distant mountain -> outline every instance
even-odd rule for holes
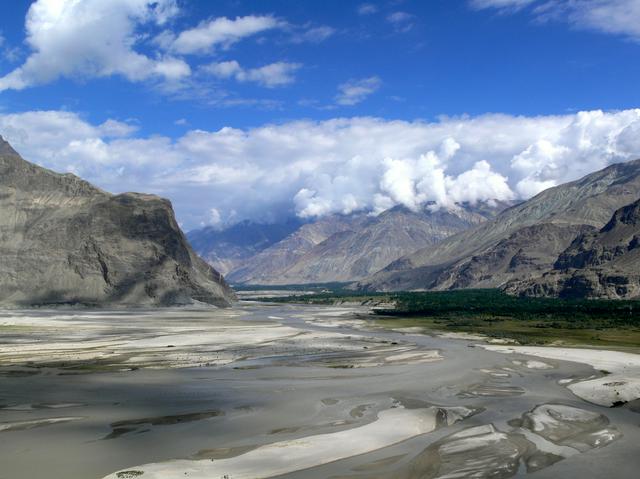
[[[354,281],[366,277],[401,256],[427,245],[434,244],[451,235],[482,223],[505,207],[505,203],[495,203],[491,205],[461,205],[448,209],[434,209],[434,205],[430,205],[419,212],[414,212],[404,207],[395,207],[376,216],[369,216],[362,214],[349,216],[335,215],[304,226],[284,240],[268,248],[248,261],[246,266],[230,273],[229,278],[231,282],[255,284],[295,284]]]
[[[0,136],[0,305],[21,307],[76,303],[88,305],[164,305],[187,304],[196,301],[222,306],[228,306],[235,296],[221,276],[194,253],[178,226],[170,202],[157,196],[134,193],[112,195],[71,174],[59,174],[25,161]]]
[[[572,243],[575,236],[603,226],[617,209],[638,199],[640,195],[640,160],[615,164],[576,181],[548,189],[522,204],[507,209],[493,219],[474,228],[452,236],[433,246],[429,246],[399,259],[358,284],[358,288],[376,290],[440,290],[445,289],[502,286],[511,280],[523,280],[534,277],[553,265],[559,254]]]
[[[268,224],[262,224],[246,220],[224,229],[217,229],[213,227],[207,227],[188,232],[187,237],[195,251],[217,270],[226,275],[230,271],[234,270],[242,266],[247,259],[283,239],[301,227],[303,223],[297,219],[293,218],[282,223]]]
[[[286,284],[286,282],[273,281],[274,277],[282,276],[282,272],[290,268],[315,247],[334,235],[357,227],[367,219],[365,215],[357,214],[353,215],[332,215],[321,218],[311,223],[306,224],[282,240],[245,261],[245,265],[229,273],[229,281],[236,283],[265,284]]]
[[[560,254],[552,268],[541,276],[522,281],[513,281],[505,286],[508,293],[530,296],[557,296],[567,298],[583,297],[590,298],[640,298],[640,199],[616,211],[608,223],[599,230],[586,232],[577,236],[567,249]]]

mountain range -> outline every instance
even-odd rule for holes
[[[436,208],[433,204],[427,205],[419,211],[413,211],[399,205],[375,216],[359,213],[347,215],[332,215],[304,224],[287,236],[239,262],[240,266],[228,272],[228,279],[234,283],[257,284],[299,284],[355,281],[368,277],[396,259],[427,245],[433,245],[447,237],[486,221],[509,205],[500,201],[475,205],[463,204],[448,208]],[[195,241],[203,235],[201,231],[188,234],[198,252],[207,258],[207,251]],[[228,263],[227,258],[218,256],[216,266]],[[243,224],[239,226],[247,230],[256,229],[255,225]]]
[[[448,238],[434,246],[423,248],[397,260],[357,285],[360,289],[379,290],[441,290],[461,288],[505,287],[510,291],[524,294],[537,291],[533,288],[506,286],[513,281],[533,281],[543,273],[556,267],[558,258],[578,237],[588,238],[609,222],[615,211],[637,201],[640,196],[640,160],[612,165],[576,181],[550,188],[525,202],[507,209],[488,222]],[[548,294],[558,294],[550,288]]]
[[[442,208],[427,205],[418,212],[397,206],[375,216],[360,213],[349,215],[332,215],[304,224],[279,240],[253,249],[257,253],[245,256],[227,276],[234,283],[274,285],[337,282],[350,282],[352,288],[366,291],[443,290],[467,288],[502,288],[511,294],[541,296],[626,298],[640,295],[637,276],[637,238],[640,232],[634,219],[640,194],[640,160],[611,165],[575,181],[550,188],[519,204],[493,202]]]
[[[97,306],[145,305],[163,306],[198,302],[228,307],[235,296],[220,274],[195,254],[180,229],[169,201],[156,196],[137,193],[110,194],[71,174],[59,174],[26,161],[0,136],[0,305],[18,307],[79,304]]]
[[[225,229],[209,227],[190,232],[187,238],[180,230],[169,200],[141,193],[110,194],[73,175],[57,173],[27,162],[0,136],[0,306],[22,306],[70,304],[99,305],[170,305],[200,302],[227,307],[236,297],[220,273],[195,252],[227,274],[232,283],[274,285],[342,282],[362,291],[441,290],[472,288],[501,288],[511,294],[527,296],[634,298],[640,295],[640,160],[614,164],[577,180],[548,189],[520,204],[495,201],[458,204],[444,207],[426,203],[418,212],[398,205],[377,215],[364,213],[336,214],[312,220],[291,219],[281,223],[266,224],[244,221]]]

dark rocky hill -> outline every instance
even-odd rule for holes
[[[560,254],[552,268],[540,276],[524,281],[513,281],[504,288],[510,293],[529,296],[555,296],[567,298],[640,298],[640,199],[616,211],[608,223],[599,230],[587,232],[580,235]]]

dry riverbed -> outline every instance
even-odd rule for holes
[[[412,329],[386,330],[376,327],[364,308],[243,303],[231,310],[189,309],[141,311],[0,311],[0,479],[183,478],[219,479],[298,478],[390,478],[521,477],[635,477],[640,464],[637,445],[640,441],[640,355],[602,351],[488,344],[482,336],[429,336]]]

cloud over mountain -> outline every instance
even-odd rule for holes
[[[161,193],[173,199],[182,222],[188,227],[210,222],[212,207],[217,211],[216,221],[227,222],[248,218],[268,221],[294,212],[303,217],[320,216],[334,212],[379,211],[400,203],[412,209],[431,201],[441,206],[462,201],[527,198],[547,187],[575,179],[611,163],[640,157],[640,108],[616,112],[591,111],[567,115],[529,117],[494,114],[471,117],[441,118],[438,122],[395,121],[366,117],[340,118],[324,121],[295,121],[244,129],[226,127],[216,131],[192,130],[175,140],[162,136],[139,136],[132,124],[113,120],[94,125],[73,113],[61,111],[37,111],[0,115],[0,131],[26,158],[57,170],[74,172],[112,191],[139,190]]]

